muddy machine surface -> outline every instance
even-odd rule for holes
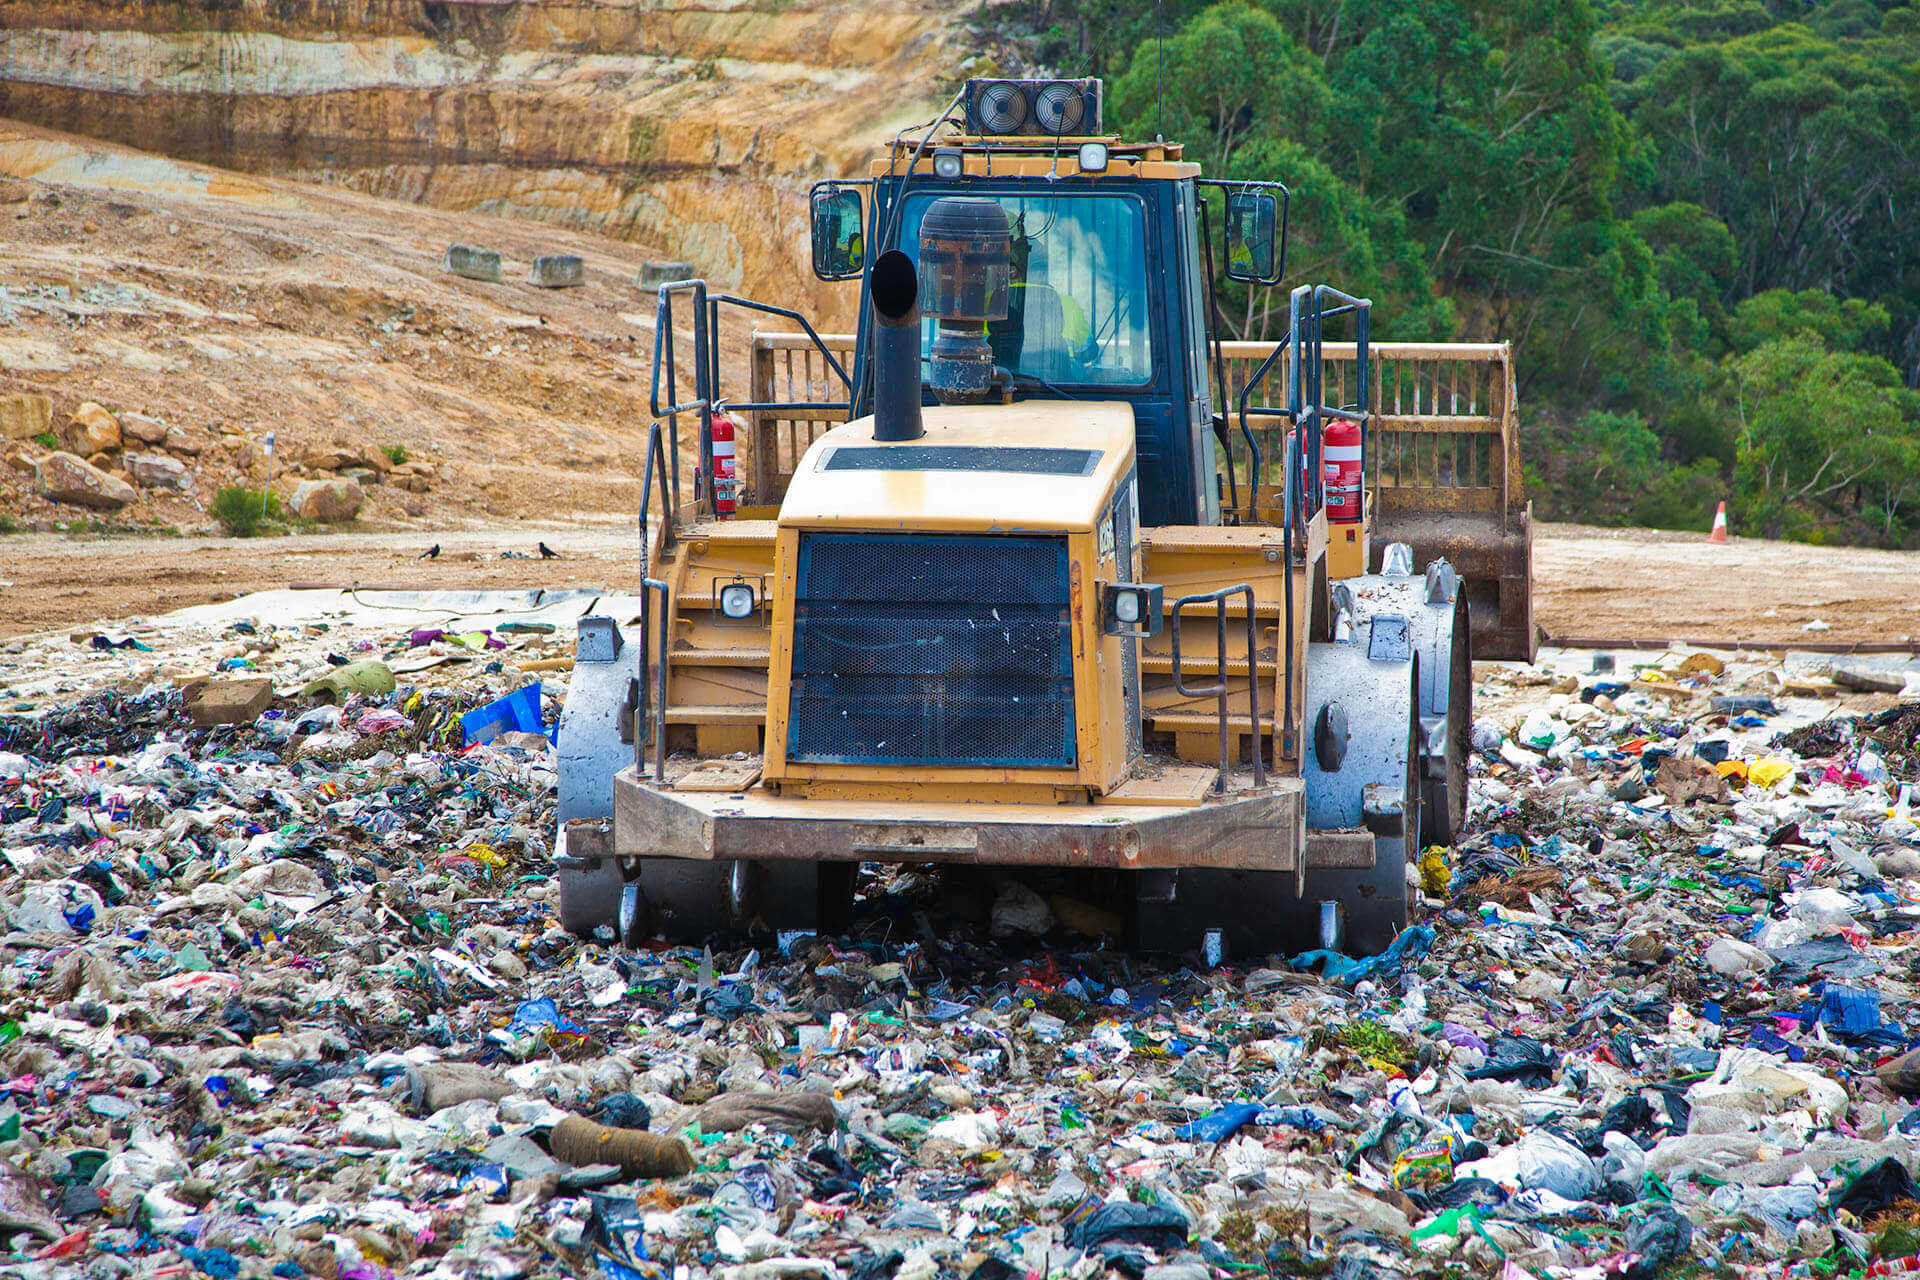
[[[1406,925],[1408,860],[1423,843],[1450,841],[1464,814],[1471,656],[1531,657],[1529,520],[1519,484],[1512,373],[1506,346],[1373,344],[1369,302],[1327,286],[1294,286],[1279,343],[1220,341],[1213,271],[1260,289],[1284,279],[1288,192],[1280,184],[1211,182],[1170,143],[1131,144],[1100,132],[1098,81],[972,81],[924,135],[897,140],[863,180],[823,183],[812,193],[814,271],[862,291],[858,333],[821,335],[797,312],[680,282],[662,286],[641,523],[647,551],[640,616],[585,618],[559,740],[562,916],[570,929],[694,935],[715,927],[832,927],[842,922],[861,861],[1097,869],[1131,900],[1138,944],[1187,950],[1216,928],[1241,955],[1318,939],[1372,952]],[[721,315],[743,308],[760,316],[741,395],[722,388]],[[697,455],[682,473],[681,425],[698,426]]]

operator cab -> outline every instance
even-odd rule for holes
[[[820,279],[862,281],[861,320],[855,355],[852,417],[871,410],[874,392],[873,337],[868,316],[872,265],[882,252],[897,248],[919,263],[924,219],[939,199],[954,196],[993,202],[1006,220],[1009,247],[1007,295],[985,328],[1001,399],[1124,401],[1134,414],[1143,525],[1220,524],[1222,482],[1213,439],[1225,431],[1212,400],[1208,376],[1213,251],[1206,187],[1225,192],[1222,253],[1228,278],[1255,283],[1276,283],[1284,269],[1285,188],[1276,184],[1205,181],[1177,143],[1130,144],[1100,131],[1100,81],[974,80],[964,88],[964,134],[912,144],[898,139],[864,182],[823,181],[812,192],[813,263]],[[935,320],[923,319],[922,351],[936,341]]]

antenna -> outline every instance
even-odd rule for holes
[[[1156,68],[1157,90],[1156,117],[1156,142],[1164,142],[1164,26],[1164,0],[1156,0]]]

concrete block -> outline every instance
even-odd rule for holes
[[[443,269],[460,276],[484,282],[497,283],[501,281],[501,257],[497,251],[461,244],[453,244],[448,247],[443,258]]]
[[[572,287],[584,284],[584,265],[582,259],[575,255],[542,255],[534,259],[529,270],[528,281],[533,285],[549,288]]]
[[[272,681],[263,678],[212,681],[189,689],[186,699],[186,709],[195,724],[202,727],[251,723],[266,710],[273,697]]]
[[[696,278],[698,273],[694,264],[680,261],[646,262],[640,268],[635,279],[635,286],[644,291],[655,292],[662,283]]]
[[[1905,679],[1901,672],[1842,667],[1833,672],[1833,681],[1844,688],[1855,691],[1900,694],[1905,688]]]

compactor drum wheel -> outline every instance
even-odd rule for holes
[[[1419,716],[1421,663],[1417,654],[1400,661],[1367,658],[1365,630],[1360,631],[1359,648],[1348,645],[1309,646],[1308,703],[1312,715],[1307,727],[1308,823],[1310,830],[1363,827],[1374,836],[1374,865],[1362,870],[1308,870],[1305,897],[1319,915],[1321,902],[1337,903],[1345,924],[1339,948],[1359,956],[1382,952],[1409,923],[1408,870],[1421,849],[1424,749],[1426,739]],[[1322,708],[1330,704],[1359,709],[1364,725],[1349,719],[1344,757],[1331,731],[1319,727]]]
[[[1468,800],[1467,764],[1471,747],[1472,717],[1472,646],[1465,593],[1455,600],[1454,617],[1450,630],[1451,642],[1444,666],[1439,669],[1447,688],[1446,714],[1437,718],[1423,705],[1422,716],[1427,735],[1421,832],[1421,845],[1453,846],[1463,834]]]
[[[610,926],[628,946],[659,931],[689,941],[722,930],[809,928],[844,916],[852,885],[851,866],[805,862],[739,863],[651,857],[573,864],[563,836],[556,838],[556,852],[564,861],[558,872],[561,924],[582,938]],[[569,821],[612,818],[614,775],[634,762],[633,732],[646,733],[645,724],[623,728],[630,680],[636,676],[637,647],[628,645],[610,618],[583,619],[574,669],[557,737],[559,833]]]
[[[1396,659],[1369,660],[1363,627],[1358,649],[1352,643],[1309,645],[1307,748],[1309,830],[1366,830],[1373,835],[1374,865],[1360,870],[1307,870],[1303,895],[1297,873],[1195,869],[1141,876],[1136,907],[1137,945],[1150,950],[1194,952],[1209,931],[1219,930],[1229,955],[1243,960],[1319,948],[1329,942],[1358,956],[1383,951],[1408,923],[1407,868],[1419,850],[1424,736],[1419,717],[1419,660],[1411,653]],[[1337,904],[1340,937],[1324,936],[1325,903]],[[1315,746],[1318,709],[1335,703]]]

